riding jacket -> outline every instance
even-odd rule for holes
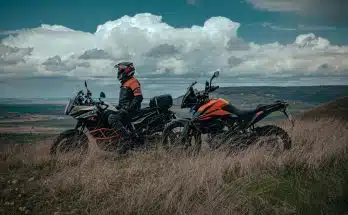
[[[131,78],[122,82],[120,89],[119,100],[119,108],[132,112],[140,109],[141,107],[141,103],[143,99],[140,82],[134,77],[131,77]]]

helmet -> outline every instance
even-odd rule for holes
[[[114,66],[114,70],[117,72],[117,76],[118,80],[123,81],[133,76],[135,72],[135,68],[133,63],[131,62],[120,62]]]

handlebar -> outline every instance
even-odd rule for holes
[[[218,87],[220,86],[213,86],[210,88],[210,92],[212,92],[220,88]]]
[[[104,103],[103,101],[99,100],[99,101],[95,103],[95,104],[98,110],[99,109],[101,111],[105,111],[109,106],[109,105]],[[105,105],[105,108],[102,108],[101,105]]]
[[[192,82],[188,89],[191,89],[196,83],[197,85],[197,81],[193,81],[195,82]]]

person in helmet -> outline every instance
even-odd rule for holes
[[[114,69],[117,73],[117,77],[121,84],[120,88],[119,99],[119,103],[117,107],[115,107],[119,110],[117,113],[109,114],[108,121],[112,128],[113,128],[117,131],[121,132],[121,135],[127,133],[123,126],[127,124],[131,117],[133,115],[141,108],[141,104],[143,99],[141,87],[140,83],[134,76],[135,72],[135,68],[133,62],[120,62],[114,66]]]

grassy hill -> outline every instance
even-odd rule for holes
[[[327,117],[335,118],[343,120],[348,121],[348,96],[344,97],[341,97],[333,101],[324,104],[307,111],[300,115],[301,119],[312,119],[329,118]]]
[[[310,110],[297,120],[294,129],[284,125],[291,136],[294,145],[292,149],[285,153],[277,153],[261,148],[251,148],[244,152],[228,156],[222,151],[204,151],[196,157],[191,157],[181,153],[172,152],[170,153],[157,150],[146,152],[135,152],[125,157],[120,157],[101,151],[92,144],[88,156],[81,161],[77,155],[63,155],[54,160],[48,156],[49,142],[39,142],[35,144],[16,145],[2,150],[0,158],[0,187],[1,191],[0,210],[1,214],[142,214],[347,214],[348,208],[348,128],[344,116],[348,107],[346,97]],[[318,115],[326,117],[317,119]]]

